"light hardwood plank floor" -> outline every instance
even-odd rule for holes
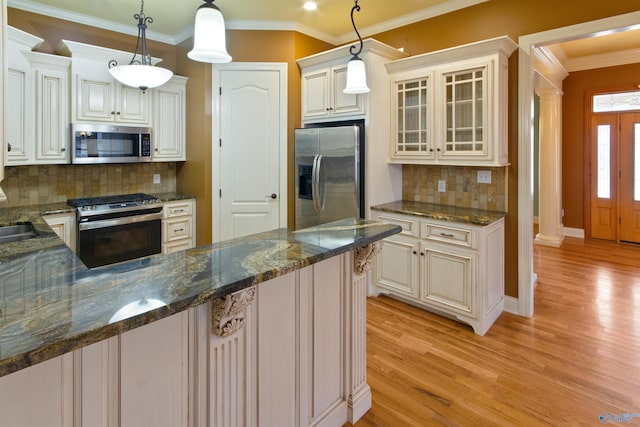
[[[561,248],[534,246],[534,269],[538,276],[535,298],[535,315],[530,319],[504,312],[484,337],[475,335],[470,327],[385,297],[368,298],[367,346],[368,379],[373,395],[373,406],[358,423],[356,427],[379,426],[554,426],[601,425],[600,414],[633,415],[630,425],[640,425],[640,247],[600,241],[589,241],[567,237]],[[612,420],[611,424],[625,425],[629,424]]]

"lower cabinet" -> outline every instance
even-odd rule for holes
[[[194,231],[195,221],[195,199],[181,200],[164,203],[163,209],[162,232],[162,253],[170,253],[195,247],[195,235]]]
[[[504,303],[504,219],[482,226],[425,219],[416,216],[375,212],[373,219],[402,226],[403,232],[384,240],[383,250],[376,256],[374,293],[392,295],[429,310],[454,318],[471,325],[476,334],[484,335],[503,311]]]
[[[140,327],[0,378],[0,424],[15,427],[152,427],[317,426],[342,427],[346,422],[355,423],[371,406],[371,393],[366,381],[366,273],[354,274],[352,253],[346,253],[199,306]]]
[[[69,213],[64,213],[43,215],[43,218],[53,231],[63,240],[65,244],[75,252],[76,250],[76,212],[71,212]]]

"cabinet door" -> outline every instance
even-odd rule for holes
[[[114,121],[116,113],[113,103],[114,95],[114,85],[112,81],[86,75],[77,75],[76,87],[77,95],[76,104],[77,120],[102,121]]]
[[[73,417],[73,354],[69,353],[49,360],[0,378],[0,406],[1,422],[2,426],[23,427],[70,427],[74,426]]]
[[[442,141],[440,157],[444,159],[449,158],[486,158],[488,154],[488,123],[487,98],[489,94],[487,88],[488,67],[484,64],[480,66],[457,71],[445,72],[440,75],[440,80],[443,90],[441,105],[444,112]]]
[[[345,64],[344,66],[331,67],[331,74],[332,108],[330,111],[333,116],[357,114],[364,114],[363,99],[363,95],[353,94],[345,94],[343,91],[346,86],[347,76],[347,67]]]
[[[421,242],[422,273],[422,286],[421,299],[432,306],[440,307],[446,311],[460,313],[468,316],[474,314],[472,309],[474,296],[472,287],[474,270],[475,254],[471,251],[459,251],[452,248],[440,249],[442,248],[428,247]]]
[[[68,163],[69,153],[66,148],[69,143],[68,128],[69,124],[68,115],[68,71],[63,71],[35,69],[36,115],[36,124],[35,128],[36,134],[36,145],[35,162],[40,163]]]
[[[115,120],[119,122],[142,124],[150,124],[150,108],[153,91],[149,90],[144,92],[139,89],[116,83],[114,83],[117,92],[116,103]]]
[[[120,427],[152,426],[157,427],[184,427],[188,425],[189,401],[189,339],[188,312],[181,312],[122,334],[120,341]]]
[[[7,165],[16,164],[22,164],[28,161],[29,156],[27,151],[26,144],[31,129],[28,110],[33,105],[28,101],[30,98],[29,77],[29,73],[26,69],[10,68],[8,70],[6,86],[7,94],[6,99],[6,116],[7,160]]]
[[[329,98],[329,69],[323,69],[315,72],[307,73],[302,73],[302,111],[303,119],[308,119],[325,117],[329,116],[330,101]]]
[[[419,291],[418,280],[418,240],[410,237],[395,235],[384,240],[382,251],[377,255],[376,270],[376,283],[378,287],[390,290],[394,293],[415,299],[418,298]]]
[[[434,160],[436,152],[432,143],[433,134],[432,125],[432,109],[431,76],[426,76],[415,79],[393,82],[393,88],[396,95],[395,104],[395,125],[392,137],[393,145],[391,155],[391,159],[409,159]]]
[[[169,83],[154,89],[154,128],[153,141],[154,145],[153,156],[153,161],[182,161],[186,159],[185,146],[185,126],[186,80],[183,84],[175,83]]]

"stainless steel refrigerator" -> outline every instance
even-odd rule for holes
[[[300,229],[349,217],[361,217],[364,194],[363,153],[364,130],[363,121],[343,122],[318,124],[295,130],[295,228]]]

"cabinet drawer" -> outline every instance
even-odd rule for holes
[[[183,216],[192,214],[192,203],[189,201],[182,203],[177,203],[165,204],[164,209],[164,218],[169,218]]]
[[[192,218],[188,217],[184,218],[170,219],[164,222],[164,241],[167,242],[190,237],[192,236]]]
[[[193,247],[192,240],[190,239],[184,239],[180,240],[177,240],[174,242],[162,244],[162,253],[172,253],[180,251],[189,249]]]
[[[425,222],[422,225],[422,233],[423,239],[443,242],[466,247],[474,247],[474,233],[472,230]]]
[[[387,224],[396,225],[400,226],[402,228],[401,235],[406,235],[410,236],[419,237],[419,221],[410,217],[390,215],[379,213],[377,216],[377,220],[383,222]]]

